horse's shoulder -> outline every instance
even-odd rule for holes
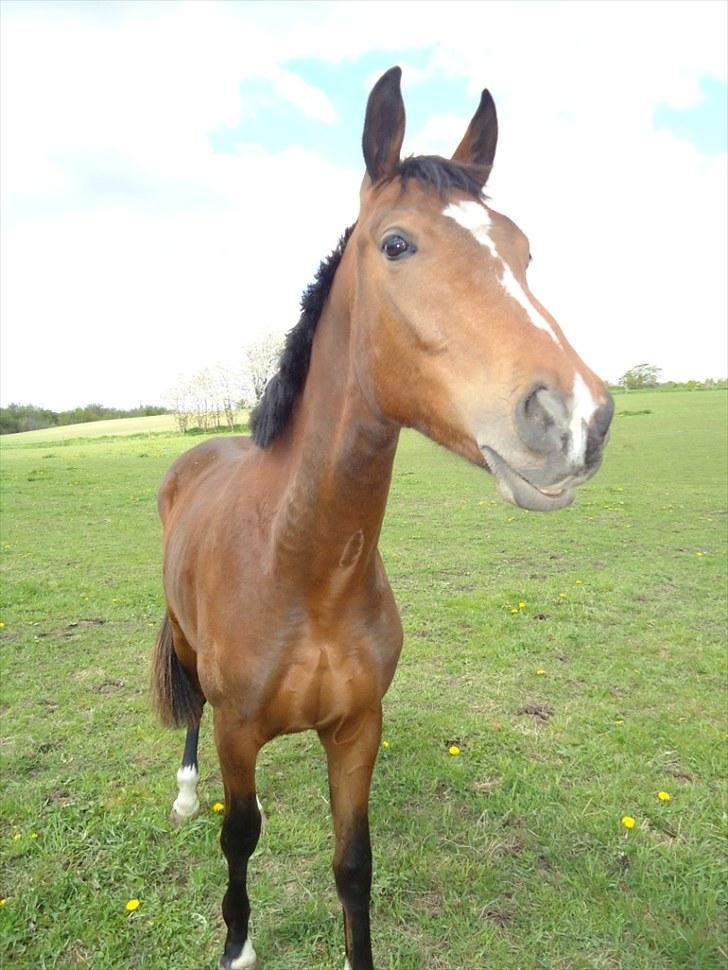
[[[224,466],[231,466],[240,462],[255,447],[251,438],[246,436],[230,436],[210,439],[194,447],[179,457],[168,470],[160,487],[157,498],[159,513],[163,522],[180,493],[196,482]]]

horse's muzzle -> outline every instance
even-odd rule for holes
[[[519,468],[514,467],[501,453],[486,445],[480,447],[489,468],[495,476],[501,493],[507,500],[520,507],[536,511],[549,511],[565,507],[573,502],[576,487],[593,476],[600,464],[614,410],[613,399],[605,392],[604,399],[586,411],[575,399],[570,400],[542,385],[525,394],[516,409],[516,424],[521,443],[539,459]]]

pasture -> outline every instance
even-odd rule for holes
[[[375,961],[380,970],[529,970],[719,968],[726,963],[725,771],[728,754],[726,675],[726,393],[718,392],[621,394],[603,469],[568,509],[547,516],[515,510],[496,497],[492,479],[408,431],[402,436],[381,547],[406,628],[402,660],[385,704],[384,742],[374,779],[370,813],[375,863],[372,919]],[[78,429],[64,428],[66,439],[26,436],[2,440],[2,778],[0,960],[20,968],[117,968],[121,970],[195,970],[216,965],[225,932],[219,907],[226,874],[218,844],[222,792],[208,717],[203,722],[200,758],[202,815],[178,831],[166,824],[184,735],[160,730],[147,707],[147,661],[162,613],[160,530],[153,496],[164,470],[181,451],[200,440],[165,432],[77,438]],[[323,754],[314,734],[279,739],[261,752],[258,783],[269,824],[250,866],[253,938],[264,970],[321,970],[342,966],[341,917],[329,864],[333,848]]]

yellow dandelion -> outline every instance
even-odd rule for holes
[[[512,614],[516,614],[518,613],[518,609],[514,607],[515,608],[511,608],[510,613]]]
[[[4,629],[5,628],[5,624],[4,622],[0,622],[0,629]]]
[[[390,742],[387,740],[383,740],[382,742],[382,746],[384,749],[388,749],[390,746]]]
[[[671,797],[669,793],[665,791],[660,791],[657,795],[658,799],[662,801],[669,801]]]
[[[624,720],[622,719],[615,719],[615,724],[620,725],[624,723]]]
[[[576,585],[583,585],[583,580],[579,579],[578,578],[575,582]]]
[[[634,828],[636,823],[634,818],[626,815],[622,817],[621,822],[624,827],[628,829]]]
[[[31,839],[33,840],[37,840],[38,838],[39,837],[37,832],[32,832],[30,836]]]
[[[696,555],[698,557],[702,557],[706,554],[703,552],[697,552]]]
[[[545,674],[545,669],[541,668],[538,668],[534,673],[538,676],[544,676]]]
[[[133,898],[128,900],[125,907],[128,912],[134,912],[139,909],[140,904],[140,900],[137,898]]]
[[[524,601],[520,601],[518,604],[518,609],[522,610],[526,608],[526,604]]]
[[[216,813],[224,812],[224,804],[218,801],[212,805],[212,811]]]
[[[559,594],[559,598],[561,599],[565,599],[567,598],[567,594],[564,592],[560,592]]]
[[[0,908],[4,907],[5,906],[7,901],[6,898],[0,898]]]
[[[448,752],[451,756],[455,757],[460,755],[461,751],[458,746],[453,744],[448,748]]]

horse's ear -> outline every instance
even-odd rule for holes
[[[362,143],[367,173],[373,183],[394,173],[400,161],[400,152],[404,136],[405,124],[405,110],[400,88],[401,72],[400,67],[392,67],[376,83],[369,96],[366,112]]]
[[[496,149],[498,133],[498,128],[495,104],[489,91],[485,89],[482,93],[479,105],[462,140],[452,157],[454,161],[479,167],[485,172],[484,185],[491,170]]]

